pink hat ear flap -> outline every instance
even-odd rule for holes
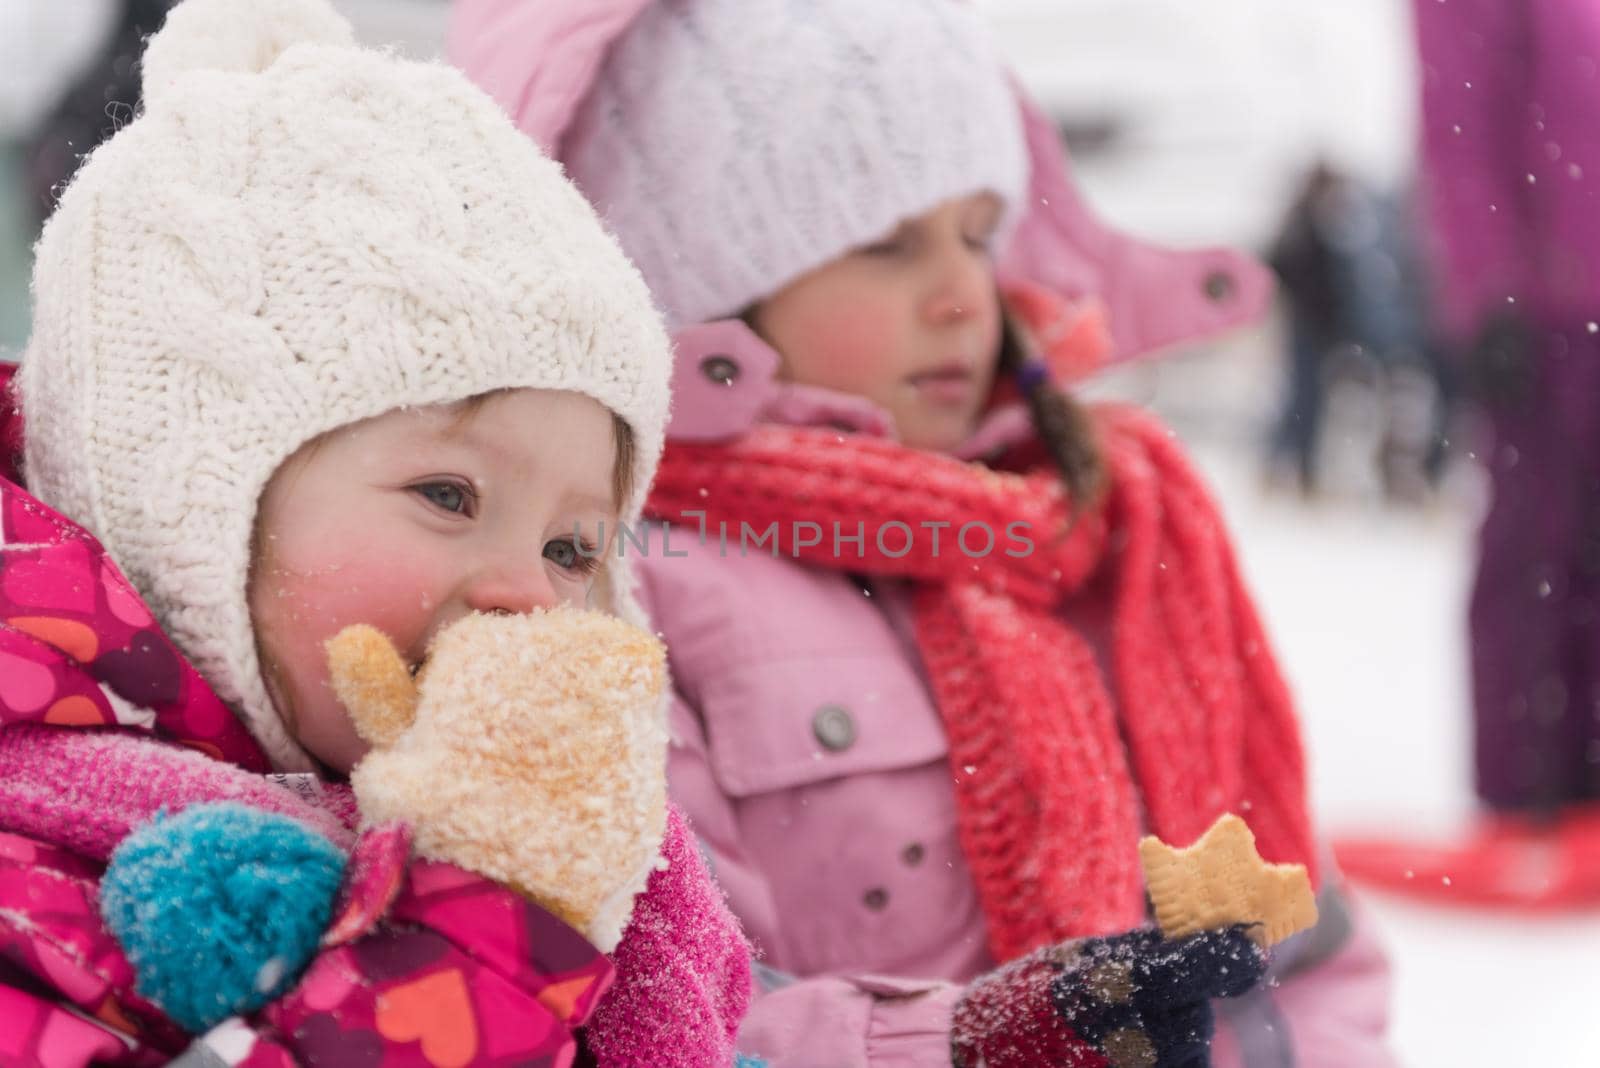
[[[1194,340],[1257,321],[1267,313],[1273,290],[1272,276],[1266,268],[1243,252],[1220,248],[1180,251],[1141,242],[1103,223],[1093,212],[1073,182],[1068,155],[1049,119],[1019,91],[1019,98],[1031,167],[1030,187],[1023,211],[997,269],[1005,287],[1032,282],[1067,298],[1095,296],[1104,304],[1112,337],[1111,362],[1122,361],[1171,345]]]
[[[667,435],[674,440],[706,441],[735,437],[751,427],[775,394],[779,355],[739,319],[726,319],[684,328],[674,335],[674,361],[671,386],[673,400]]]
[[[553,157],[564,158],[564,139],[570,132],[578,109],[595,84],[610,48],[655,0],[584,0],[580,3],[530,3],[526,0],[453,0],[446,40],[447,59],[493,97],[519,128]]]

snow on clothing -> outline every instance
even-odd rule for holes
[[[1600,313],[1600,126],[1594,57],[1600,54],[1600,12],[1591,4],[1509,4],[1494,0],[1417,1],[1414,6],[1423,76],[1423,182],[1437,242],[1439,295],[1446,326],[1463,343],[1495,320],[1515,319],[1522,327],[1523,394],[1490,405],[1492,503],[1480,533],[1480,562],[1469,611],[1475,712],[1477,788],[1496,807],[1544,809],[1600,796],[1600,720],[1591,713],[1600,697],[1600,639],[1593,624],[1600,602],[1600,336],[1592,331]]]
[[[191,1040],[133,990],[133,970],[98,916],[96,887],[108,853],[125,834],[160,810],[203,800],[235,800],[291,815],[355,851],[343,907],[306,975],[287,995],[213,1040],[233,1064],[287,1066],[302,1063],[567,1065],[577,1050],[574,1030],[588,1021],[586,1062],[617,1066],[727,1064],[749,986],[747,950],[676,813],[663,850],[671,866],[655,873],[612,962],[539,907],[480,877],[449,865],[408,859],[408,834],[400,824],[353,835],[354,806],[347,789],[293,777],[308,800],[261,777],[268,764],[259,748],[154,623],[146,607],[92,537],[6,481],[0,487],[0,800],[0,1058],[4,1063],[67,1068],[90,1064],[157,1065],[181,1053]]]

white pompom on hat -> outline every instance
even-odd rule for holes
[[[1028,156],[1017,99],[976,6],[956,0],[654,0],[613,47],[560,150],[568,171],[598,208],[657,296],[673,329],[737,314],[807,271],[885,235],[899,222],[953,198],[987,190],[1001,196],[1015,220],[1029,180]]]
[[[659,456],[667,410],[670,345],[642,280],[560,169],[514,128],[494,103],[452,68],[355,48],[350,27],[324,0],[185,0],[147,46],[145,112],[93,153],[70,184],[36,249],[34,330],[22,358],[17,387],[28,424],[24,462],[31,489],[99,537],[203,676],[232,704],[279,767],[298,770],[311,764],[280,722],[261,678],[248,607],[248,574],[258,497],[275,469],[301,445],[322,433],[405,406],[446,403],[509,387],[567,390],[590,396],[626,421],[635,437],[634,490],[621,518],[634,520]],[[612,574],[614,608],[633,616],[627,574]]]
[[[190,72],[205,71],[254,74],[267,70],[286,50],[298,44],[317,43],[351,48],[355,43],[352,26],[323,0],[268,0],[264,2],[188,2],[173,8],[160,32],[150,38],[140,63],[142,96],[145,103],[158,102]]]

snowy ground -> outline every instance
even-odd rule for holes
[[[1476,503],[1470,465],[1462,465],[1448,497],[1423,510],[1395,511],[1349,488],[1338,500],[1308,505],[1263,485],[1252,433],[1273,397],[1274,371],[1258,345],[1216,356],[1180,359],[1154,372],[1135,373],[1115,387],[1165,409],[1195,449],[1230,517],[1248,574],[1301,704],[1312,758],[1315,794],[1325,830],[1415,826],[1446,829],[1470,810],[1464,609],[1471,574]],[[1432,909],[1374,896],[1365,898],[1393,955],[1396,979],[1394,1029],[1396,1046],[1409,1068],[1516,1066],[1600,1066],[1600,911],[1545,920],[1516,919],[1474,911]],[[1339,433],[1335,448],[1348,458],[1362,451],[1359,419]]]

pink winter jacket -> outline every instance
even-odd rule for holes
[[[660,869],[636,905],[633,921],[610,960],[548,912],[470,871],[410,857],[407,828],[393,823],[356,836],[351,792],[304,776],[271,776],[264,754],[157,626],[147,608],[91,535],[0,477],[0,1064],[9,1068],[229,1064],[260,1068],[308,1065],[566,1067],[574,1063],[635,1068],[724,1068],[733,1062],[733,1037],[750,995],[749,953],[679,814],[671,813]],[[292,816],[353,852],[341,903],[314,961],[295,987],[261,1010],[204,1038],[185,1034],[135,990],[133,969],[99,916],[98,885],[106,860],[123,837],[159,812],[222,799]],[[0,410],[0,442],[16,443]],[[11,370],[0,364],[0,390]]]
[[[701,543],[694,528],[654,529],[638,563],[643,601],[668,645],[675,690],[669,775],[674,798],[690,815],[717,876],[758,951],[760,992],[739,1036],[741,1051],[768,1058],[774,1067],[883,1068],[949,1064],[950,1015],[964,983],[992,967],[976,887],[960,848],[946,736],[917,656],[905,589],[893,583],[867,583],[772,556],[758,546],[741,555],[735,536],[725,550],[714,536]],[[1386,960],[1326,861],[1319,926],[1279,947],[1270,983],[1245,998],[1218,1001],[1219,1033],[1213,1056],[1217,1068],[1380,1068],[1393,1063],[1386,1045],[1388,974]],[[1104,650],[1107,607],[1083,597],[1069,608],[1068,621]],[[811,416],[800,402],[785,405],[785,422],[838,425],[850,405],[824,404]],[[989,442],[1009,436],[996,424],[981,435]],[[992,422],[1016,427],[1015,412],[1001,412]]]

